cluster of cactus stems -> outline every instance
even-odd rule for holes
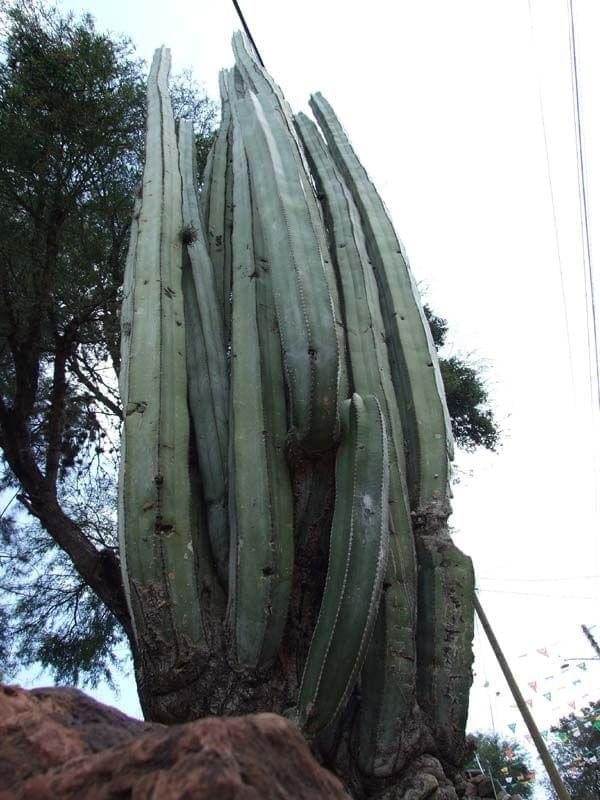
[[[318,93],[309,101],[318,126],[304,114],[295,115],[240,33],[234,36],[235,67],[220,74],[223,119],[207,162],[201,190],[196,184],[194,133],[188,121],[174,122],[168,92],[169,52],[157,50],[149,77],[145,170],[135,207],[123,292],[121,393],[124,407],[119,520],[123,575],[141,661],[185,671],[185,663],[210,656],[212,627],[221,607],[230,669],[260,672],[278,659],[289,621],[296,555],[308,532],[307,504],[319,501],[318,477],[302,496],[296,465],[335,457],[335,499],[328,530],[321,531],[328,554],[326,579],[288,713],[313,741],[330,742],[351,704],[354,708],[348,746],[360,773],[380,779],[403,769],[409,738],[415,754],[432,751],[454,765],[460,762],[471,678],[474,579],[470,560],[454,546],[448,534],[450,428],[436,354],[408,262],[385,207],[327,100]]]

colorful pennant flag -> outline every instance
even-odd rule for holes
[[[576,666],[582,670],[585,671],[587,670],[587,664],[584,662],[579,662]]]
[[[546,693],[545,692],[543,696],[549,701],[551,701],[552,695],[551,691]]]
[[[536,691],[537,693],[537,682],[535,681],[533,681],[528,683],[529,687],[531,687],[535,693]]]
[[[510,723],[509,725],[508,723],[508,728],[511,730],[513,734],[516,732],[516,723]],[[598,723],[598,726],[600,730],[600,723]]]
[[[550,657],[549,656],[547,648],[544,647],[542,648],[537,649],[537,652],[546,657]]]

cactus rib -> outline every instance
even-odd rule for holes
[[[258,314],[258,302],[262,292],[254,252],[255,225],[252,212],[248,167],[241,134],[248,104],[241,99],[232,103],[233,133],[232,193],[233,203],[232,253],[233,274],[230,453],[232,474],[230,502],[231,530],[230,589],[228,619],[234,632],[236,660],[242,667],[258,667],[271,661],[278,650],[286,621],[291,588],[293,553],[293,518],[291,486],[283,445],[286,427],[283,376],[278,342],[263,328],[271,322]],[[228,78],[231,99],[238,93],[233,72]]]
[[[125,333],[125,373],[122,380],[124,414],[123,437],[124,445],[120,484],[120,535],[131,609],[137,634],[157,661],[185,658],[187,652],[205,649],[206,643],[201,614],[194,612],[199,603],[191,526],[191,494],[188,467],[189,433],[185,341],[181,272],[181,188],[174,123],[168,92],[169,53],[164,47],[155,53],[148,84],[148,111],[145,166],[137,238],[128,268],[131,279],[131,329]]]
[[[298,164],[297,151],[281,114],[252,91],[250,79],[245,76],[247,105],[249,110],[243,132],[253,190],[260,215],[266,250],[271,268],[271,278],[281,340],[290,402],[291,427],[298,442],[308,452],[328,451],[334,444],[338,426],[339,357],[339,339],[330,287],[326,276],[322,246],[323,236],[316,231]],[[240,74],[245,75],[240,64]]]
[[[321,94],[311,95],[310,104],[328,143],[334,162],[344,177],[360,213],[369,253],[377,279],[390,356],[392,377],[402,416],[403,428],[407,441],[407,476],[412,510],[419,510],[444,499],[448,492],[449,460],[452,456],[452,441],[442,382],[434,346],[407,260],[381,198],[354,152],[340,123],[329,104]]]
[[[361,676],[361,699],[356,738],[358,764],[365,773],[393,772],[396,752],[400,748],[402,724],[412,712],[416,695],[415,678],[416,562],[405,480],[404,438],[396,398],[390,378],[389,362],[376,282],[367,253],[358,210],[314,123],[303,114],[298,114],[296,121],[321,196],[342,297],[353,389],[360,394],[374,393],[380,403],[386,422],[390,443],[390,550],[380,610]]]
[[[296,712],[299,722],[310,735],[319,733],[335,720],[354,685],[365,656],[380,599],[388,548],[388,499],[389,484],[387,438],[384,419],[375,396],[361,397],[355,394],[344,406],[344,429],[336,463],[336,498],[330,538],[328,571],[322,602],[303,673]]]
[[[219,83],[221,95],[222,113],[221,122],[214,145],[214,152],[211,169],[210,193],[208,203],[207,242],[209,255],[213,264],[217,294],[222,315],[225,320],[225,301],[229,299],[229,275],[226,276],[225,245],[226,178],[228,159],[229,133],[231,122],[231,112],[225,84],[224,71],[219,74]]]
[[[179,125],[180,170],[182,177],[184,258],[183,284],[184,294],[189,409],[192,419],[211,548],[220,579],[226,585],[228,565],[229,535],[227,517],[227,510],[228,386],[228,378],[222,320],[219,313],[212,265],[208,255],[200,220],[196,190],[193,127],[191,122],[182,120]]]
[[[201,189],[199,195],[199,209],[203,230],[206,238],[208,235],[208,226],[210,210],[210,199],[212,180],[212,176],[216,139],[215,139],[212,144],[208,153],[202,179]]]
[[[468,700],[472,677],[475,579],[471,560],[452,543],[443,519],[439,529],[416,537],[419,566],[419,625],[417,635],[418,668],[417,675],[418,703],[428,717],[441,757],[458,766],[464,753],[464,742],[468,708]]]

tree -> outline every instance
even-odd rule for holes
[[[38,2],[1,4],[4,31],[0,67],[0,134],[2,141],[0,180],[0,234],[3,244],[0,256],[0,445],[4,456],[1,484],[7,502],[15,497],[29,514],[29,523],[4,508],[0,520],[3,551],[0,555],[0,580],[7,606],[3,648],[4,670],[37,661],[54,669],[58,680],[95,682],[118,661],[117,645],[131,629],[123,594],[117,550],[114,482],[121,408],[114,375],[119,371],[119,313],[121,286],[131,220],[132,197],[141,174],[145,109],[145,71],[128,42],[97,32],[90,16],[76,20]],[[196,122],[199,163],[204,163],[206,150],[212,140],[215,108],[187,75],[173,82],[176,103]]]
[[[529,755],[517,741],[501,738],[498,733],[484,732],[478,732],[472,736],[476,750],[473,758],[468,765],[469,770],[482,768],[486,775],[492,778],[498,791],[502,790],[511,795],[517,794],[526,799],[533,795],[535,775],[531,768]]]
[[[480,446],[492,451],[496,450],[500,439],[500,431],[489,406],[488,393],[479,371],[454,354],[446,358],[440,356],[440,367],[445,389],[449,413],[451,418],[453,435],[458,445],[466,450],[471,451]],[[430,326],[434,343],[438,351],[443,350],[448,330],[447,321],[435,315],[427,304],[423,307]]]
[[[17,659],[39,658],[64,678],[94,678],[110,669],[121,629],[132,649],[142,705],[149,717],[171,723],[206,713],[235,713],[266,708],[283,711],[291,705],[327,761],[343,771],[343,757],[350,758],[384,790],[423,751],[440,756],[449,775],[461,767],[471,653],[472,569],[447,535],[447,459],[443,406],[434,378],[437,364],[413,298],[405,306],[424,362],[418,379],[435,413],[435,435],[424,438],[405,395],[415,364],[403,363],[393,306],[367,266],[369,254],[382,255],[354,216],[347,219],[316,163],[320,153],[308,144],[313,132],[300,116],[296,121],[310,155],[328,225],[324,228],[286,107],[256,64],[252,81],[229,75],[231,99],[256,81],[273,94],[252,123],[274,125],[268,143],[285,153],[282,169],[301,169],[292,204],[307,202],[317,253],[338,253],[341,226],[350,224],[361,249],[355,280],[367,280],[371,306],[356,305],[338,254],[333,265],[327,257],[295,300],[295,282],[275,290],[268,277],[270,220],[290,221],[261,181],[260,159],[250,184],[240,169],[239,133],[225,102],[221,129],[208,160],[199,218],[169,230],[174,253],[182,254],[187,351],[204,342],[192,378],[207,360],[206,337],[220,341],[223,375],[239,388],[215,416],[234,426],[261,425],[230,444],[233,458],[247,461],[226,483],[230,516],[216,486],[219,469],[210,461],[227,440],[205,447],[201,392],[214,385],[215,371],[188,391],[196,443],[183,438],[181,484],[169,482],[160,470],[153,475],[151,498],[128,510],[122,565],[114,536],[114,434],[123,410],[112,376],[120,371],[122,387],[133,385],[136,362],[121,358],[136,325],[129,300],[134,276],[126,277],[121,327],[126,341],[120,349],[118,313],[126,243],[159,222],[136,213],[130,229],[129,206],[141,169],[143,82],[128,45],[97,33],[89,17],[77,22],[36,5],[4,8],[8,28],[1,74],[0,130],[8,144],[0,189],[4,238],[10,243],[1,263],[2,374],[0,441],[7,469],[4,483],[41,526],[27,532],[17,520],[3,519],[5,589],[22,594],[17,605]],[[336,661],[328,644],[324,673],[311,644],[326,581],[329,545],[347,549],[347,523],[360,515],[359,494],[345,507],[355,464],[366,487],[374,474],[382,479],[373,489],[374,506],[363,513],[376,537],[365,560],[349,555],[354,570],[370,569],[358,609],[365,619],[337,638],[338,647],[351,639],[356,659]],[[264,520],[245,503],[244,490],[257,478],[273,502],[265,512],[279,515],[298,543],[286,592],[277,583],[284,556],[266,540],[255,540],[266,563],[249,557],[228,560],[221,533],[251,513],[264,528]],[[131,464],[136,430],[151,417],[151,407],[122,388],[127,447],[122,499],[129,503],[150,451]],[[171,523],[165,497],[189,481],[199,501],[187,546],[170,568],[169,555],[185,529]],[[244,293],[232,267],[240,222],[251,207],[255,294]],[[318,715],[321,702],[335,697],[321,676],[337,681],[344,674],[343,715],[329,728]],[[173,280],[158,297],[156,323],[147,327],[149,342],[163,325],[162,303],[175,309],[179,283]],[[179,370],[160,392],[161,401],[178,402],[187,421],[186,392]],[[309,349],[289,345],[298,308],[311,316]],[[261,568],[260,591],[227,574],[231,564]],[[194,295],[194,269],[214,270],[213,304],[204,309],[211,279]],[[361,356],[356,323],[366,313],[370,356]],[[197,587],[178,580],[188,558],[192,571],[207,569]],[[318,376],[312,391],[289,379],[291,370]],[[195,202],[195,190],[172,193],[169,207]],[[198,595],[188,604],[175,602],[169,584]],[[189,126],[180,124],[180,154],[189,153]],[[205,231],[211,258],[194,267]],[[172,140],[174,127],[164,92],[159,101]],[[407,459],[411,510],[403,472],[403,436],[409,444]],[[247,441],[264,443],[258,459],[243,449]],[[251,318],[260,334],[260,345],[242,328]],[[230,591],[226,616],[224,605],[228,583],[244,593],[242,602]],[[386,453],[388,428],[396,451],[390,468]],[[165,558],[158,566],[145,559],[157,546]],[[282,651],[276,651],[287,618],[285,592],[291,601]],[[213,312],[221,321],[223,335],[213,326],[203,320]],[[180,313],[168,335],[174,343],[183,319]],[[239,373],[251,357],[261,372]],[[261,404],[271,410],[263,419],[251,413]],[[188,189],[199,172],[185,166]],[[136,542],[136,524],[152,520]],[[341,446],[337,402],[345,419]],[[414,542],[422,568],[417,586]],[[256,619],[247,625],[245,609],[256,609]],[[339,575],[327,587],[345,591]],[[386,387],[368,388],[380,373]],[[390,486],[392,523],[388,524],[388,480]],[[335,128],[325,104],[314,101]],[[316,640],[329,638],[325,621]],[[369,716],[379,730],[369,738]],[[173,347],[169,366],[183,352]],[[387,548],[394,553],[383,573]],[[356,738],[346,737],[357,719]]]
[[[550,729],[555,738],[549,748],[559,772],[572,800],[584,800],[600,796],[600,701],[582,707],[578,714],[572,714],[561,719],[558,725]],[[556,794],[547,780],[544,785],[551,797],[556,798]]]

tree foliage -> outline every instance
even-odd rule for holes
[[[503,738],[497,733],[485,732],[477,732],[472,738],[476,747],[475,755],[467,768],[477,769],[481,767],[487,776],[491,776],[498,791],[502,790],[511,795],[518,794],[524,798],[532,797],[535,775],[530,768],[530,756],[517,741]]]
[[[488,393],[480,371],[456,355],[452,355],[448,357],[440,356],[440,367],[455,441],[461,448],[471,451],[481,446],[495,452],[500,440],[500,432],[489,403]],[[432,333],[433,340],[438,352],[444,347],[448,330],[448,321],[435,315],[427,305],[423,308]]]
[[[0,234],[3,244],[0,254],[0,445],[3,455],[0,489],[8,500],[14,495],[28,514],[3,515],[0,578],[4,632],[0,655],[4,673],[11,674],[20,665],[38,662],[51,668],[58,680],[96,682],[118,661],[116,646],[130,625],[122,590],[116,541],[115,476],[120,406],[115,380],[119,369],[119,322],[120,292],[135,188],[141,176],[145,118],[145,67],[126,40],[98,32],[90,15],[77,19],[39,2],[0,3],[2,29],[0,71]],[[202,166],[213,135],[215,107],[186,73],[173,82],[175,108],[196,123],[198,159]]]
[[[559,724],[550,730],[556,737],[549,748],[559,772],[572,800],[588,800],[592,798],[600,797],[600,700],[581,709],[578,714],[572,714],[560,720]],[[544,785],[552,798],[558,797],[547,780]]]
[[[0,441],[0,495],[5,505],[14,495],[22,510],[7,509],[0,518],[0,620],[4,633],[0,646],[0,669],[8,678],[22,665],[39,663],[51,669],[58,680],[86,684],[110,676],[131,631],[122,587],[116,538],[115,483],[120,404],[115,382],[119,367],[119,321],[120,293],[131,218],[132,199],[141,175],[145,108],[145,69],[127,40],[97,31],[90,15],[78,19],[36,0],[0,1],[0,239]],[[498,435],[478,373],[462,362],[441,359],[455,435],[460,447],[495,447]],[[176,115],[195,121],[198,166],[201,171],[214,136],[215,108],[188,72],[170,82]],[[427,312],[438,348],[443,345],[447,323]]]

